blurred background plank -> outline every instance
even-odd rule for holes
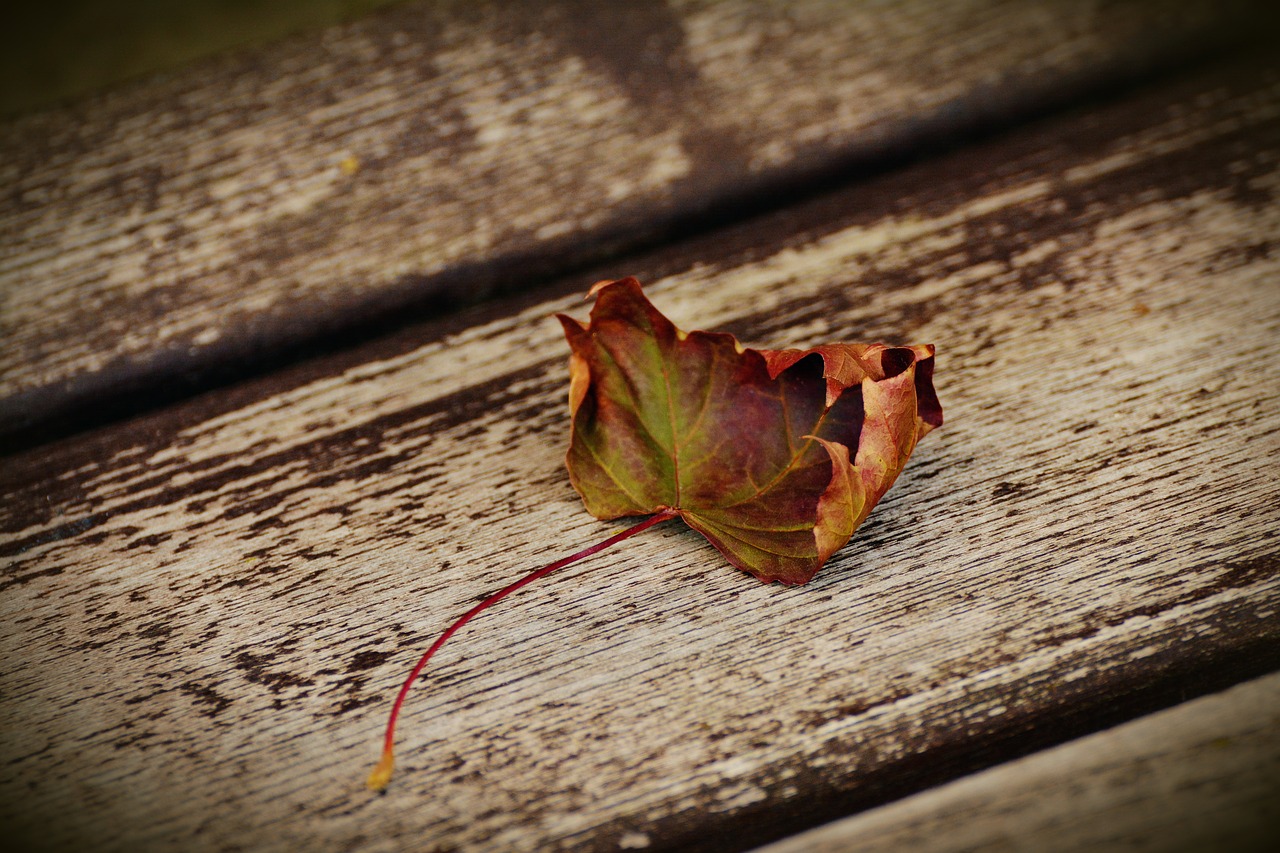
[[[841,2],[628,3],[565,2],[419,3],[389,7],[359,21],[210,60],[66,106],[9,120],[0,129],[0,341],[0,433],[37,441],[157,404],[342,343],[366,339],[406,321],[500,291],[520,289],[618,251],[768,208],[853,170],[888,164],[1223,46],[1255,31],[1256,4],[1239,2],[1051,3],[963,0],[853,5]]]
[[[60,0],[52,3],[11,4],[0,34],[0,116],[7,117],[68,101],[147,75],[172,71],[188,63],[234,49],[264,44],[298,32],[319,29],[358,18],[398,0]]]
[[[4,594],[0,601],[0,822],[48,845],[202,849],[398,849],[422,845],[513,850],[744,849],[1277,668],[1280,658],[1280,486],[1272,462],[1280,456],[1280,257],[1280,70],[1270,56],[1171,81],[1114,103],[1075,112],[755,220],[479,308],[6,460],[0,515]],[[765,587],[731,570],[703,540],[672,523],[524,594],[462,634],[411,699],[400,741],[400,774],[385,798],[362,790],[394,687],[425,642],[485,592],[615,529],[586,517],[563,472],[567,352],[550,311],[586,312],[579,295],[594,278],[637,272],[658,305],[684,327],[724,328],[760,346],[882,339],[939,345],[937,382],[949,423],[928,438],[870,522],[809,587]]]
[[[985,772],[761,849],[758,853],[839,853],[843,851],[987,851],[1032,850],[1049,852],[1090,850],[1231,851],[1275,851],[1280,845],[1280,674],[1273,674]]]

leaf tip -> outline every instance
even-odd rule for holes
[[[641,287],[639,280],[633,276],[628,276],[620,279],[607,279],[598,281],[593,284],[584,298],[589,299],[593,298],[603,289],[611,285],[618,284],[627,285],[631,287],[636,291],[640,291]]]
[[[586,331],[587,326],[575,318],[562,313],[556,313],[554,316],[561,324],[568,340],[572,341],[574,335]]]
[[[595,282],[590,288],[584,298],[585,299],[593,299],[601,290],[618,280],[612,279],[606,279]]]
[[[388,748],[384,750],[379,761],[369,776],[366,783],[369,790],[380,793],[384,791],[389,784],[394,770],[394,758],[392,750]]]

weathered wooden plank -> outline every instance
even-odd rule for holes
[[[772,191],[841,164],[904,153],[932,140],[1019,114],[1211,45],[1255,4],[1214,0],[1128,4],[964,0],[882,4],[648,2],[617,5],[568,0],[558,3],[421,3],[391,9],[360,22],[205,64],[70,107],[23,118],[0,128],[0,304],[0,431],[130,408],[130,393],[185,387],[192,377],[237,370],[347,330],[518,285]]]
[[[661,528],[514,600],[457,638],[411,701],[401,736],[401,773],[385,798],[361,789],[394,686],[423,643],[481,594],[612,529],[585,516],[563,473],[565,353],[551,310],[585,311],[577,296],[593,275],[563,285],[560,296],[414,329],[392,340],[6,461],[0,645],[0,820],[53,846],[225,849],[615,849],[630,846],[736,849],[761,843],[1264,670],[1280,663],[1280,479],[1280,375],[1276,240],[1280,233],[1280,70],[1255,63],[1048,124],[612,270],[646,276],[654,300],[683,325],[727,328],[760,345],[876,338],[936,342],[947,425],[922,444],[898,487],[811,586],[766,588],[728,569],[712,549],[686,530]]]
[[[1100,850],[1221,851],[1276,850],[1280,842],[1280,675],[1273,674],[1008,764],[760,849],[759,853],[836,853],[840,851],[967,851],[1008,850],[1063,851]]]

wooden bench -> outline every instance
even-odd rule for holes
[[[1280,486],[1280,256],[1280,66],[1250,30],[1253,3],[1077,7],[972,1],[947,4],[631,6],[411,4],[9,121],[2,132],[0,422],[8,449],[0,476],[0,828],[32,849],[729,850],[1057,848],[1138,843],[1162,849],[1263,848],[1280,839]],[[567,351],[552,313],[586,314],[586,286],[630,273],[681,327],[723,329],[761,347],[876,340],[938,345],[937,386],[947,417],[853,541],[806,587],[764,586],[734,570],[699,536],[670,522],[522,593],[465,629],[437,658],[406,706],[397,778],[383,797],[363,789],[395,688],[426,643],[481,596],[616,529],[588,517],[565,475]]]

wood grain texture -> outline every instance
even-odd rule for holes
[[[568,0],[557,3],[419,3],[387,10],[363,21],[207,63],[68,107],[8,122],[0,130],[0,432],[127,404],[128,394],[180,385],[197,376],[237,370],[350,329],[527,283],[723,209],[848,162],[902,154],[928,142],[1016,115],[1210,46],[1255,3],[1201,0],[1123,4],[963,0],[851,5],[843,2],[649,2],[614,5]]]
[[[1047,851],[1114,850],[1191,851],[1274,851],[1280,844],[1280,675],[1274,674],[1120,726],[760,849],[757,853],[838,853],[842,851]]]
[[[557,287],[556,296],[499,305],[6,461],[1,516],[4,591],[0,603],[0,822],[50,848],[153,849],[744,849],[1280,665],[1280,479],[1279,291],[1280,69],[1261,61],[1205,75],[954,154],[612,270],[642,275],[656,304],[685,327],[723,328],[758,346],[880,339],[938,344],[937,386],[948,415],[856,538],[805,588],[766,587],[730,569],[696,534],[668,524],[520,595],[467,628],[442,654],[410,701],[401,734],[399,776],[384,798],[362,790],[394,688],[424,643],[483,594],[614,529],[587,517],[563,473],[567,352],[551,312],[586,313],[579,295],[601,270]]]

